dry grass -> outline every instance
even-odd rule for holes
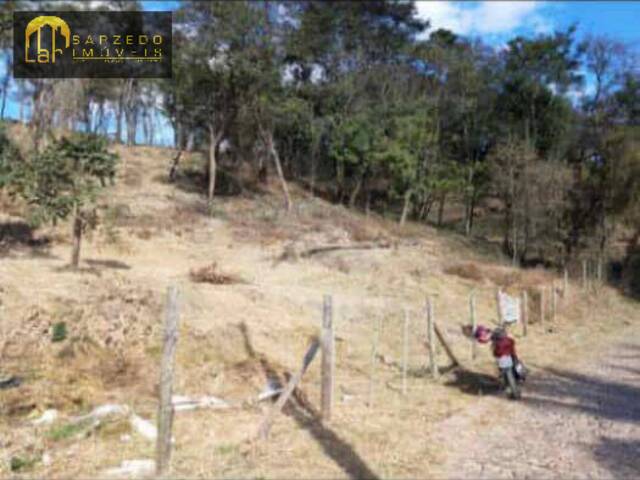
[[[121,441],[122,426],[113,425],[86,438],[51,442],[28,422],[47,408],[58,408],[64,418],[107,402],[128,404],[139,414],[153,421],[157,407],[156,387],[161,344],[164,294],[169,283],[180,287],[180,331],[174,392],[187,395],[215,395],[238,404],[238,409],[177,413],[174,423],[175,447],[171,470],[175,477],[228,478],[364,477],[369,471],[380,477],[415,478],[428,476],[447,451],[434,438],[441,421],[476,400],[446,372],[439,383],[432,381],[425,370],[424,294],[433,295],[438,321],[459,357],[471,371],[494,375],[491,354],[483,349],[475,364],[469,363],[469,343],[459,329],[468,318],[468,293],[476,288],[478,322],[488,325],[495,316],[495,285],[515,292],[529,287],[532,322],[526,339],[515,329],[519,349],[526,362],[543,365],[582,354],[637,316],[637,308],[606,288],[599,295],[584,295],[573,285],[555,320],[536,323],[535,287],[549,284],[554,275],[541,271],[523,271],[495,264],[468,243],[415,224],[401,230],[391,221],[365,216],[307,197],[293,187],[296,208],[288,215],[283,212],[280,192],[219,199],[213,219],[202,207],[202,196],[153,179],[164,175],[172,152],[159,149],[121,148],[125,164],[140,173],[139,188],[120,184],[106,193],[103,202],[115,209],[121,204],[116,227],[132,248],[127,254],[100,242],[100,233],[83,245],[83,258],[101,261],[100,276],[58,270],[68,257],[68,224],[58,226],[49,257],[4,257],[0,265],[2,307],[12,333],[0,370],[25,377],[23,387],[0,392],[0,443],[8,456],[39,457],[46,451],[53,457],[51,467],[36,462],[28,473],[33,477],[98,477],[104,469],[134,458],[154,458],[154,445],[136,436],[127,442]],[[337,360],[335,415],[329,426],[320,423],[312,410],[319,406],[320,362],[317,358],[306,373],[300,389],[307,401],[295,402],[275,419],[270,441],[248,449],[246,440],[253,435],[269,403],[243,402],[261,393],[272,373],[282,378],[298,369],[310,338],[319,333],[323,293],[333,294]],[[399,237],[415,239],[395,249],[343,252],[290,262],[273,263],[286,244],[308,245],[357,242]],[[399,390],[403,306],[410,309],[409,394],[404,397]],[[69,335],[64,342],[51,343],[52,324],[62,321],[68,325]],[[381,325],[377,359],[370,360],[375,326]],[[232,274],[212,265],[191,269],[213,258],[234,269]],[[5,461],[0,459],[0,478],[12,476]],[[449,363],[441,350],[437,359],[443,368]],[[111,268],[117,260],[130,268]],[[210,288],[209,281],[226,287]]]

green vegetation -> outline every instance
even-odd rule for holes
[[[37,457],[30,457],[12,456],[10,462],[10,468],[11,472],[17,472],[15,473],[27,471],[33,468],[38,461]]]
[[[67,324],[64,322],[58,322],[53,325],[52,342],[59,342],[64,341],[67,337],[68,332],[67,329]]]
[[[46,437],[54,441],[60,441],[64,440],[69,439],[81,433],[87,429],[91,423],[91,419],[86,421],[66,424],[52,427],[51,429],[46,432]]]

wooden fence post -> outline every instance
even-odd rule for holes
[[[540,296],[540,316],[539,320],[541,325],[543,324],[545,317],[545,298],[544,287],[539,288]]]
[[[503,320],[503,314],[501,306],[501,300],[500,302],[502,292],[500,288],[496,291],[496,301],[498,320],[498,324],[502,327],[504,323]]]
[[[370,374],[369,391],[369,395],[368,406],[371,408],[373,405],[373,401],[375,385],[375,378],[376,362],[380,332],[382,327],[382,319],[380,316],[375,327],[374,326],[374,331],[372,344],[371,367]]]
[[[276,413],[278,413],[292,394],[302,378],[308,367],[313,360],[319,348],[319,343],[317,339],[314,339],[311,344],[304,357],[301,369],[294,375],[290,379],[287,385],[272,408],[267,413],[264,417],[259,427],[257,435],[259,439],[265,439],[267,438]]]
[[[332,412],[335,364],[335,341],[333,325],[332,302],[332,297],[325,294],[323,304],[323,314],[322,333],[321,340],[322,344],[321,385],[321,413],[323,421],[330,421]]]
[[[168,288],[165,318],[163,353],[161,363],[160,394],[160,400],[158,414],[158,431],[156,447],[156,476],[163,476],[167,471],[170,464],[173,415],[172,398],[172,389],[174,373],[176,345],[177,345],[179,312],[178,301],[178,288],[173,285]]]
[[[521,310],[522,332],[523,336],[527,335],[528,311],[528,295],[526,290],[521,293]]]
[[[557,307],[557,294],[556,289],[555,282],[552,282],[551,289],[552,289],[551,296],[551,304],[552,302],[551,309],[552,313],[551,316],[553,321],[555,321],[556,317]]]
[[[408,356],[409,327],[409,312],[407,308],[404,308],[403,329],[402,359],[402,391],[403,395],[407,395],[407,378]]]
[[[429,353],[430,368],[433,378],[437,379],[439,375],[436,357],[436,353],[435,346],[436,342],[435,337],[435,332],[434,325],[435,321],[433,305],[433,300],[429,297],[427,300],[427,325],[428,331]]]
[[[472,334],[475,334],[477,327],[476,310],[475,297],[475,293],[473,290],[470,294],[469,299],[470,317],[472,328]],[[471,356],[472,360],[475,360],[477,356],[477,343],[476,339],[472,335],[471,342]]]
[[[566,302],[568,298],[569,288],[568,274],[568,270],[565,266],[564,270],[564,274],[563,295],[563,303],[567,303]]]

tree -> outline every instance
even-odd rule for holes
[[[94,204],[99,190],[106,185],[107,180],[113,181],[115,177],[115,169],[118,157],[107,150],[105,138],[87,134],[75,134],[52,143],[41,152],[36,154],[28,161],[15,166],[14,174],[15,180],[14,189],[32,206],[31,219],[36,224],[48,221],[56,222],[71,216],[72,220],[73,247],[71,258],[71,267],[78,268],[82,235],[87,228],[95,227],[96,215]]]
[[[13,143],[7,133],[6,125],[4,123],[0,123],[0,190],[5,189],[5,188],[11,190],[14,180],[15,168],[22,162],[22,158],[18,149]]]

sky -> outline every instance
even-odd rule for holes
[[[430,20],[433,28],[447,28],[461,35],[481,36],[489,43],[502,43],[517,34],[547,33],[577,23],[579,36],[588,33],[615,37],[631,44],[640,45],[640,30],[638,26],[640,19],[640,2],[636,1],[497,1],[453,1],[436,0],[432,1],[416,1],[418,14],[421,18]],[[175,10],[181,2],[172,0],[148,1],[141,2],[146,10]]]
[[[608,36],[623,42],[640,55],[640,1],[497,1],[451,1],[437,0],[435,1],[415,1],[419,18],[430,21],[431,29],[445,28],[463,36],[480,37],[486,43],[498,48],[504,46],[508,40],[516,35],[529,36],[565,28],[576,23],[578,27],[576,36],[579,40],[588,34]],[[178,9],[180,2],[173,0],[142,0],[143,9],[150,11],[169,11]],[[162,144],[172,144],[173,136],[167,121],[160,132]],[[7,115],[18,119],[19,111],[16,101],[9,100],[7,107]],[[4,60],[0,64],[0,75],[4,69]],[[88,5],[101,0],[92,0]]]
[[[637,49],[640,47],[640,30],[637,25],[640,20],[640,2],[627,1],[456,1],[417,1],[416,5],[419,17],[430,20],[433,28],[446,28],[462,35],[482,37],[487,43],[502,44],[515,35],[529,35],[539,33],[549,33],[559,29],[563,29],[575,23],[579,26],[577,34],[579,38],[588,33],[612,37],[622,41]]]

